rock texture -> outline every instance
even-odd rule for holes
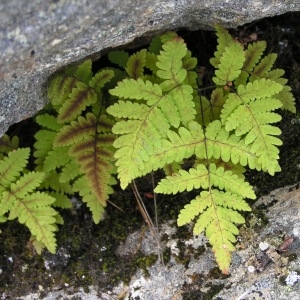
[[[10,125],[32,116],[47,104],[46,92],[47,82],[56,71],[65,66],[82,60],[88,57],[96,59],[103,53],[114,47],[131,43],[133,45],[145,42],[154,35],[166,30],[183,28],[192,30],[201,29],[210,29],[214,23],[220,23],[227,27],[235,27],[255,20],[288,12],[300,10],[300,4],[299,0],[274,1],[264,0],[191,0],[129,0],[125,1],[117,0],[90,1],[86,0],[59,0],[47,1],[37,0],[21,2],[17,0],[1,0],[0,5],[0,137],[4,134]]]

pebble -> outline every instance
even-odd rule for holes
[[[262,251],[264,251],[268,249],[269,248],[269,244],[266,242],[260,242],[259,245],[259,249]]]

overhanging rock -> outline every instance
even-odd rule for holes
[[[96,59],[110,49],[122,45],[138,43],[148,40],[155,35],[167,30],[178,29],[211,29],[214,23],[219,23],[226,27],[236,27],[263,18],[280,14],[291,11],[300,11],[300,0],[273,1],[265,0],[149,0],[103,0],[99,1],[77,0],[55,0],[51,1],[35,0],[30,1],[8,0],[1,0],[0,5],[0,137],[4,134],[10,125],[32,116],[44,107],[47,102],[46,89],[49,78],[60,68],[89,57]]]

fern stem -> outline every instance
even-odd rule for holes
[[[154,208],[155,214],[155,224],[156,230],[158,233],[159,229],[158,220],[157,205],[157,201],[156,194],[157,193],[153,192]],[[154,191],[155,187],[155,184],[153,172],[151,172],[151,176],[152,186],[153,191]]]
[[[142,197],[141,197],[135,182],[133,179],[132,184],[132,188],[136,199],[138,204],[138,207],[145,221],[149,227],[150,231],[152,234],[157,244],[158,248],[158,257],[163,266],[164,266],[164,261],[163,257],[161,244],[160,241],[158,227],[155,227],[153,222],[147,210],[143,201]]]

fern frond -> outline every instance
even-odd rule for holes
[[[267,76],[268,73],[272,68],[276,60],[277,56],[275,53],[271,53],[262,58],[261,60],[254,68],[249,79],[250,82],[253,82],[254,80],[258,80]]]
[[[117,65],[122,68],[124,68],[126,67],[129,56],[129,54],[127,52],[123,51],[110,51],[108,54],[108,58],[110,61],[111,62]]]
[[[223,167],[217,168],[215,164],[210,164],[208,170],[204,165],[200,164],[196,168],[192,168],[188,171],[183,170],[179,170],[179,173],[176,173],[171,176],[168,176],[160,181],[155,190],[155,192],[160,193],[169,194],[173,193],[174,194],[185,191],[189,191],[200,188],[207,189],[211,185],[235,194],[245,198],[246,197],[253,199],[255,199],[255,195],[251,186],[246,182],[230,171],[225,171]]]
[[[147,101],[147,105],[149,106],[154,104],[161,99],[162,95],[162,90],[158,84],[153,84],[149,81],[144,82],[142,79],[135,80],[133,79],[125,79],[121,82],[119,82],[117,86],[112,90],[110,90],[110,94],[117,97],[125,99],[133,99],[140,100],[142,99]],[[108,110],[112,109],[109,106]]]
[[[190,191],[194,189],[198,189],[201,187],[205,189],[209,187],[208,176],[208,171],[204,165],[198,165],[196,169],[192,168],[188,171],[183,170],[179,170],[179,172],[172,175],[173,176],[168,176],[160,181],[154,191],[157,193],[172,194],[171,193],[175,194],[179,192]]]
[[[278,128],[268,124],[280,121],[281,117],[272,111],[282,106],[280,101],[272,97],[282,89],[281,85],[271,80],[261,79],[248,84],[245,86],[239,86],[238,89],[237,94],[230,94],[225,104],[221,115],[222,123],[224,124],[227,131],[235,130],[235,135],[240,136],[245,135],[245,142],[247,145],[251,145],[251,152],[256,154],[259,158],[259,161],[262,165],[262,169],[268,171],[271,175],[278,170],[278,155],[279,151],[276,146],[281,145],[281,141],[273,135],[278,135],[282,132]],[[243,115],[243,121],[239,116]]]
[[[233,207],[236,205],[237,209],[242,210],[250,210],[249,206],[243,201],[242,197],[227,192],[223,192],[215,189],[210,189],[207,191],[203,191],[193,200],[182,209],[179,215],[177,222],[179,226],[190,223],[190,221],[200,214],[195,224],[194,230],[194,234],[197,235],[204,231],[212,246],[218,264],[223,273],[228,273],[228,271],[231,259],[231,254],[236,248],[232,245],[236,240],[234,235],[238,234],[238,228],[233,224],[240,224],[245,222],[244,218],[237,212],[228,207]]]
[[[214,57],[210,59],[210,63],[216,68],[217,68],[220,62],[220,58],[223,53],[225,48],[231,43],[232,43],[232,38],[231,36],[226,29],[219,25],[217,25],[215,26],[216,32],[217,37],[218,35],[218,43],[217,50],[218,51],[214,52]]]
[[[86,107],[96,102],[98,98],[94,90],[83,82],[78,82],[75,87],[69,95],[69,98],[64,102],[62,106],[59,110],[59,114],[57,119],[59,123],[66,123],[76,119]]]
[[[157,58],[158,60],[156,64],[159,69],[157,72],[158,77],[164,80],[160,85],[163,91],[168,91],[178,86],[183,82],[187,75],[187,70],[183,68],[183,59],[187,53],[187,48],[185,44],[181,38],[177,38],[167,42],[167,43],[162,46],[163,50]]]
[[[220,61],[215,72],[216,77],[213,78],[214,83],[218,85],[225,85],[229,82],[234,81],[240,75],[242,66],[243,66],[245,59],[245,54],[241,45],[241,44],[236,41],[233,41],[226,47],[220,57]]]
[[[109,107],[109,113],[118,118],[129,118],[141,120],[145,119],[147,115],[149,112],[149,108],[150,107],[145,104],[141,104],[133,102],[127,102],[120,100],[112,106]]]
[[[94,114],[88,113],[85,117],[79,116],[77,120],[76,121],[72,121],[70,125],[67,125],[62,128],[56,136],[54,142],[54,146],[57,147],[69,146],[75,143],[77,143],[88,136],[95,134],[95,132],[97,124],[96,116]]]
[[[54,78],[52,79],[48,88],[48,92],[47,95],[50,101],[53,105],[57,105],[59,106],[63,104],[68,97],[69,95],[72,91],[72,89],[76,87],[76,84],[80,81],[76,78],[65,74],[61,75],[58,75]]]
[[[276,99],[278,99],[282,104],[281,110],[282,109],[287,110],[293,113],[296,113],[296,106],[295,99],[292,93],[291,92],[291,88],[288,86],[284,85],[282,90],[276,95]]]
[[[19,148],[8,153],[7,157],[0,161],[0,193],[8,188],[11,184],[13,182],[18,178],[23,170],[27,164],[30,152],[30,148]]]
[[[262,55],[266,48],[266,42],[264,41],[259,41],[248,45],[247,49],[245,51],[245,61],[242,68],[240,76],[235,80],[235,85],[238,86],[242,84],[242,85],[246,85],[248,79],[253,69],[257,64],[260,60]]]
[[[146,64],[146,54],[147,50],[146,49],[142,49],[129,57],[129,58],[127,61],[127,66],[125,69],[130,78],[136,79],[141,78],[143,77],[144,73],[144,68]]]
[[[28,173],[23,175],[19,180],[14,183],[13,182],[10,186],[10,193],[15,197],[20,198],[24,198],[27,194],[32,192],[40,185],[43,180],[45,176],[45,174],[41,172],[30,172]]]
[[[256,197],[252,187],[249,183],[244,181],[245,180],[240,178],[235,174],[231,171],[229,170],[225,171],[223,167],[218,167],[214,164],[213,163],[208,166],[210,167],[209,168],[210,184],[214,186],[219,188],[220,190],[224,190],[228,192],[242,197],[243,198],[255,199]],[[238,208],[239,210],[242,208]]]
[[[60,167],[62,167],[66,165],[71,161],[71,157],[68,154],[69,147],[61,147],[57,148],[53,148],[53,150],[49,151],[46,157],[45,158],[43,165],[43,171],[47,173]]]
[[[205,125],[203,126],[208,126],[210,122],[216,120],[220,119],[221,111],[224,105],[226,98],[225,96],[222,88],[215,88],[211,94],[210,100],[203,96],[200,96],[199,102],[201,102],[200,107],[202,113],[200,117],[201,124]]]
[[[54,191],[65,194],[70,195],[73,193],[72,188],[70,183],[71,179],[67,181],[62,181],[60,172],[56,170],[53,170],[48,173],[41,185],[42,190],[47,190],[49,194],[52,191]],[[81,174],[76,168],[73,168],[71,174],[73,174],[68,176],[73,179]],[[68,165],[62,168],[63,169],[70,165],[68,163]],[[72,165],[72,159],[70,163],[71,167]],[[76,166],[78,167],[77,163]]]
[[[152,73],[156,75],[156,74],[158,70],[158,68],[156,64],[157,62],[157,55],[155,53],[149,52],[150,50],[146,53],[145,59],[146,57],[146,66],[151,72],[152,70]]]
[[[96,138],[97,139],[92,138],[84,140],[84,141],[72,146],[69,153],[74,156],[77,162],[80,166],[81,171],[85,174],[88,184],[90,188],[93,192],[98,200],[104,206],[108,197],[107,190],[112,174],[113,166],[111,162],[114,160],[113,151],[109,147],[113,142],[115,136],[107,134]],[[108,146],[104,147],[106,143]]]
[[[55,202],[54,198],[45,193],[40,192],[36,192],[28,195],[23,199],[15,197],[14,195],[10,193],[9,201],[14,201],[14,204],[10,212],[8,219],[11,220],[17,218],[21,224],[26,225],[29,229],[32,235],[40,242],[42,242],[51,253],[55,253],[56,247],[55,231],[57,231],[56,222],[56,217],[57,213],[50,205]],[[8,200],[4,195],[4,201]]]
[[[87,205],[92,213],[93,221],[97,224],[99,223],[103,215],[105,206],[106,206],[106,202],[101,201],[91,190],[90,186],[87,181],[86,177],[83,176],[76,180],[73,186],[74,191],[79,193],[79,194],[82,198],[82,199]],[[112,191],[108,189],[108,190],[104,191],[107,195],[112,193]]]
[[[59,131],[62,126],[62,125],[57,122],[57,118],[53,115],[52,115],[45,113],[46,114],[38,115],[35,120],[37,124],[38,124],[46,129],[48,129],[55,132]]]
[[[101,95],[102,91],[101,91],[104,86],[109,82],[111,81],[111,80],[114,76],[114,71],[109,69],[103,69],[105,70],[101,70],[95,74],[89,82],[89,86],[92,87],[98,96]]]
[[[82,82],[86,84],[88,84],[90,80],[91,80],[93,75],[92,70],[92,63],[91,59],[87,59],[77,67],[76,71],[74,74],[74,76]]]
[[[68,196],[64,193],[57,191],[51,191],[53,192],[48,192],[48,196],[49,195],[55,199],[55,201],[52,205],[53,207],[57,207],[65,209],[71,208],[72,206],[72,202],[70,201],[70,197]],[[63,224],[63,220],[61,223],[57,222],[55,223]]]
[[[0,219],[5,222],[6,218],[4,214],[8,213],[8,221],[17,218],[21,224],[25,224],[29,229],[32,235],[36,237],[37,240],[45,246],[53,253],[55,252],[56,242],[54,235],[56,228],[55,221],[57,220],[53,217],[58,213],[50,206],[56,200],[47,194],[36,191],[45,177],[45,174],[40,172],[29,172],[23,175],[29,156],[29,148],[20,148],[10,152],[7,157],[3,158],[0,162]]]

